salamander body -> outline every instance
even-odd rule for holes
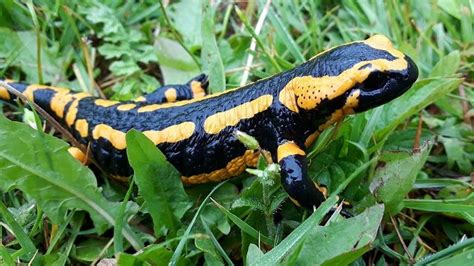
[[[133,174],[127,160],[125,135],[128,130],[135,129],[144,133],[165,155],[169,161],[181,172],[183,182],[193,184],[217,181],[239,175],[248,167],[255,166],[258,156],[256,151],[249,150],[235,137],[235,131],[239,130],[255,137],[263,149],[269,151],[274,161],[280,163],[282,183],[286,191],[299,205],[310,208],[318,205],[325,199],[308,176],[305,149],[314,142],[321,131],[350,114],[364,111],[391,101],[408,90],[417,78],[418,72],[415,64],[410,58],[394,48],[386,36],[376,35],[364,41],[350,43],[327,50],[295,68],[245,86],[220,93],[205,96],[206,76],[200,76],[184,85],[166,86],[151,94],[130,102],[117,102],[95,98],[85,93],[75,93],[63,88],[8,82],[15,88],[55,117],[81,142],[89,145],[93,157],[105,170],[115,175],[127,176]],[[4,88],[0,87],[0,98],[11,102],[15,97]]]

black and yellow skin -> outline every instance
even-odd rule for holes
[[[143,101],[151,104],[172,103],[178,101],[201,98],[207,94],[207,89],[209,84],[207,75],[201,74],[192,79],[188,82],[184,84],[168,85],[163,86],[158,88],[153,92],[138,98],[134,101]]]
[[[200,98],[161,104],[142,101],[122,103],[97,99],[88,95],[44,86],[27,85],[9,83],[46,110],[54,115],[84,144],[89,144],[94,159],[105,169],[115,175],[129,176],[132,171],[127,161],[125,135],[129,129],[141,130],[164,153],[169,161],[181,172],[183,182],[190,184],[217,181],[241,174],[247,167],[256,165],[257,152],[249,150],[235,137],[235,131],[239,130],[255,137],[263,149],[270,152],[274,162],[280,163],[282,184],[292,199],[302,206],[309,208],[320,205],[324,197],[308,175],[305,148],[315,140],[320,132],[349,114],[364,111],[391,101],[408,90],[418,76],[417,67],[410,58],[392,47],[390,41],[384,36],[376,35],[364,41],[349,43],[326,51],[293,69],[243,87]],[[7,100],[13,98],[3,88],[0,96]]]

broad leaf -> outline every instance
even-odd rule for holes
[[[56,225],[64,221],[67,211],[73,209],[80,209],[88,212],[100,234],[114,224],[114,218],[118,210],[119,204],[107,201],[100,191],[93,173],[70,155],[67,151],[68,145],[64,142],[51,136],[35,130],[24,124],[10,121],[0,115],[0,174],[2,181],[0,185],[0,190],[7,191],[15,188],[23,191],[36,200],[37,203],[47,215]],[[135,236],[127,225],[122,232],[127,239],[136,249],[142,246]]]
[[[144,197],[146,205],[153,219],[154,225],[155,235],[161,235],[170,230],[171,235],[175,235],[178,228],[179,221],[187,210],[191,207],[191,203],[184,189],[181,181],[179,172],[168,162],[163,154],[148,138],[138,131],[132,130],[126,135],[127,145],[127,153],[130,163],[134,170],[135,180],[142,196]]]
[[[412,153],[402,151],[394,152],[385,152],[380,156],[376,170],[370,186],[370,190],[378,201],[386,204],[387,210],[393,215],[399,211],[403,205],[401,205],[403,199],[413,187],[417,175],[423,166],[428,156],[431,146],[426,142],[419,150]]]
[[[332,265],[347,265],[359,257],[364,253],[370,249],[369,245],[374,241],[379,226],[383,217],[384,205],[376,205],[369,208],[359,215],[349,219],[338,222],[332,223],[325,227],[315,227],[309,232],[303,245],[296,263],[298,265],[317,265],[321,264]]]

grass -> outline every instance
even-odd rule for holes
[[[181,83],[202,72],[209,74],[212,93],[266,77],[293,67],[327,48],[380,33],[389,37],[398,48],[413,58],[420,69],[420,78],[411,90],[395,101],[365,113],[352,116],[322,134],[310,150],[310,176],[327,187],[331,197],[314,214],[295,207],[281,188],[275,167],[261,158],[258,168],[228,182],[183,188],[175,169],[168,164],[161,153],[138,132],[129,132],[127,141],[135,143],[128,154],[137,176],[128,184],[119,183],[102,173],[94,173],[68,157],[65,142],[47,126],[45,134],[25,125],[38,123],[28,109],[4,105],[3,116],[25,123],[15,123],[0,117],[1,236],[0,259],[2,263],[65,264],[89,264],[110,258],[121,265],[244,264],[254,265],[299,264],[468,264],[473,253],[474,203],[472,173],[474,157],[473,111],[474,91],[474,17],[472,1],[404,1],[350,0],[339,3],[306,0],[238,3],[195,1],[100,1],[41,0],[25,2],[6,0],[0,2],[0,76],[6,78],[66,87],[118,100],[130,99],[152,91],[161,84]],[[355,218],[345,219],[328,209],[336,202],[336,195],[351,202]]]

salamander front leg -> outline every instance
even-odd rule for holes
[[[294,202],[301,206],[312,210],[313,206],[318,207],[325,199],[325,198],[322,192],[318,190],[312,180],[308,177],[307,168],[306,155],[303,149],[300,148],[296,143],[289,141],[278,146],[277,157],[281,170],[281,181],[284,188]]]

